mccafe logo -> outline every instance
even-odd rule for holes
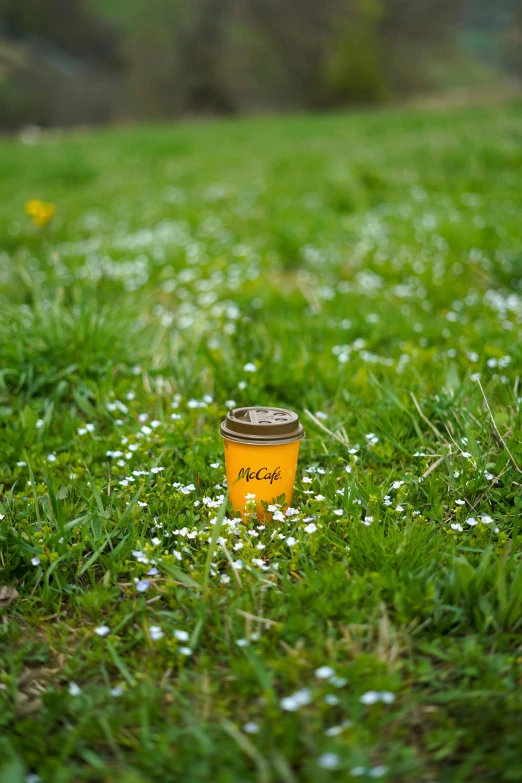
[[[281,471],[280,467],[275,468],[271,473],[265,466],[256,471],[249,468],[241,468],[238,475],[238,480],[244,479],[248,482],[251,480],[267,480],[272,484],[273,482],[281,479]]]

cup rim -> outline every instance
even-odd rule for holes
[[[268,439],[261,441],[259,437],[250,439],[246,437],[241,438],[230,435],[228,430],[224,430],[223,425],[221,425],[219,435],[225,440],[235,443],[259,447],[285,445],[300,441],[305,438],[304,430],[297,434],[289,438],[276,440],[272,439]]]

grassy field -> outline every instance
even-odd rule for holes
[[[378,779],[403,783],[478,783],[522,780],[522,537],[519,533],[522,474],[521,358],[522,296],[522,105],[431,114],[402,111],[344,116],[279,118],[87,132],[0,144],[0,783],[86,781],[211,783],[315,783]],[[257,404],[294,408],[305,426],[293,507],[285,522],[244,524],[223,507],[224,471],[219,425],[229,405]],[[46,226],[36,227],[23,209],[30,198],[53,202],[57,213]]]

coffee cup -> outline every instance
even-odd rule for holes
[[[263,504],[280,503],[282,507],[291,505],[300,444],[304,431],[296,413],[282,408],[253,406],[230,410],[220,429],[224,442],[225,465],[230,499],[235,511],[245,515],[254,504],[259,519],[265,516]]]

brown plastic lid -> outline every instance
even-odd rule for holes
[[[302,439],[304,435],[304,431],[296,413],[280,408],[257,406],[232,409],[227,414],[226,420],[221,424],[220,435],[228,440],[255,445],[275,445],[287,443]]]

